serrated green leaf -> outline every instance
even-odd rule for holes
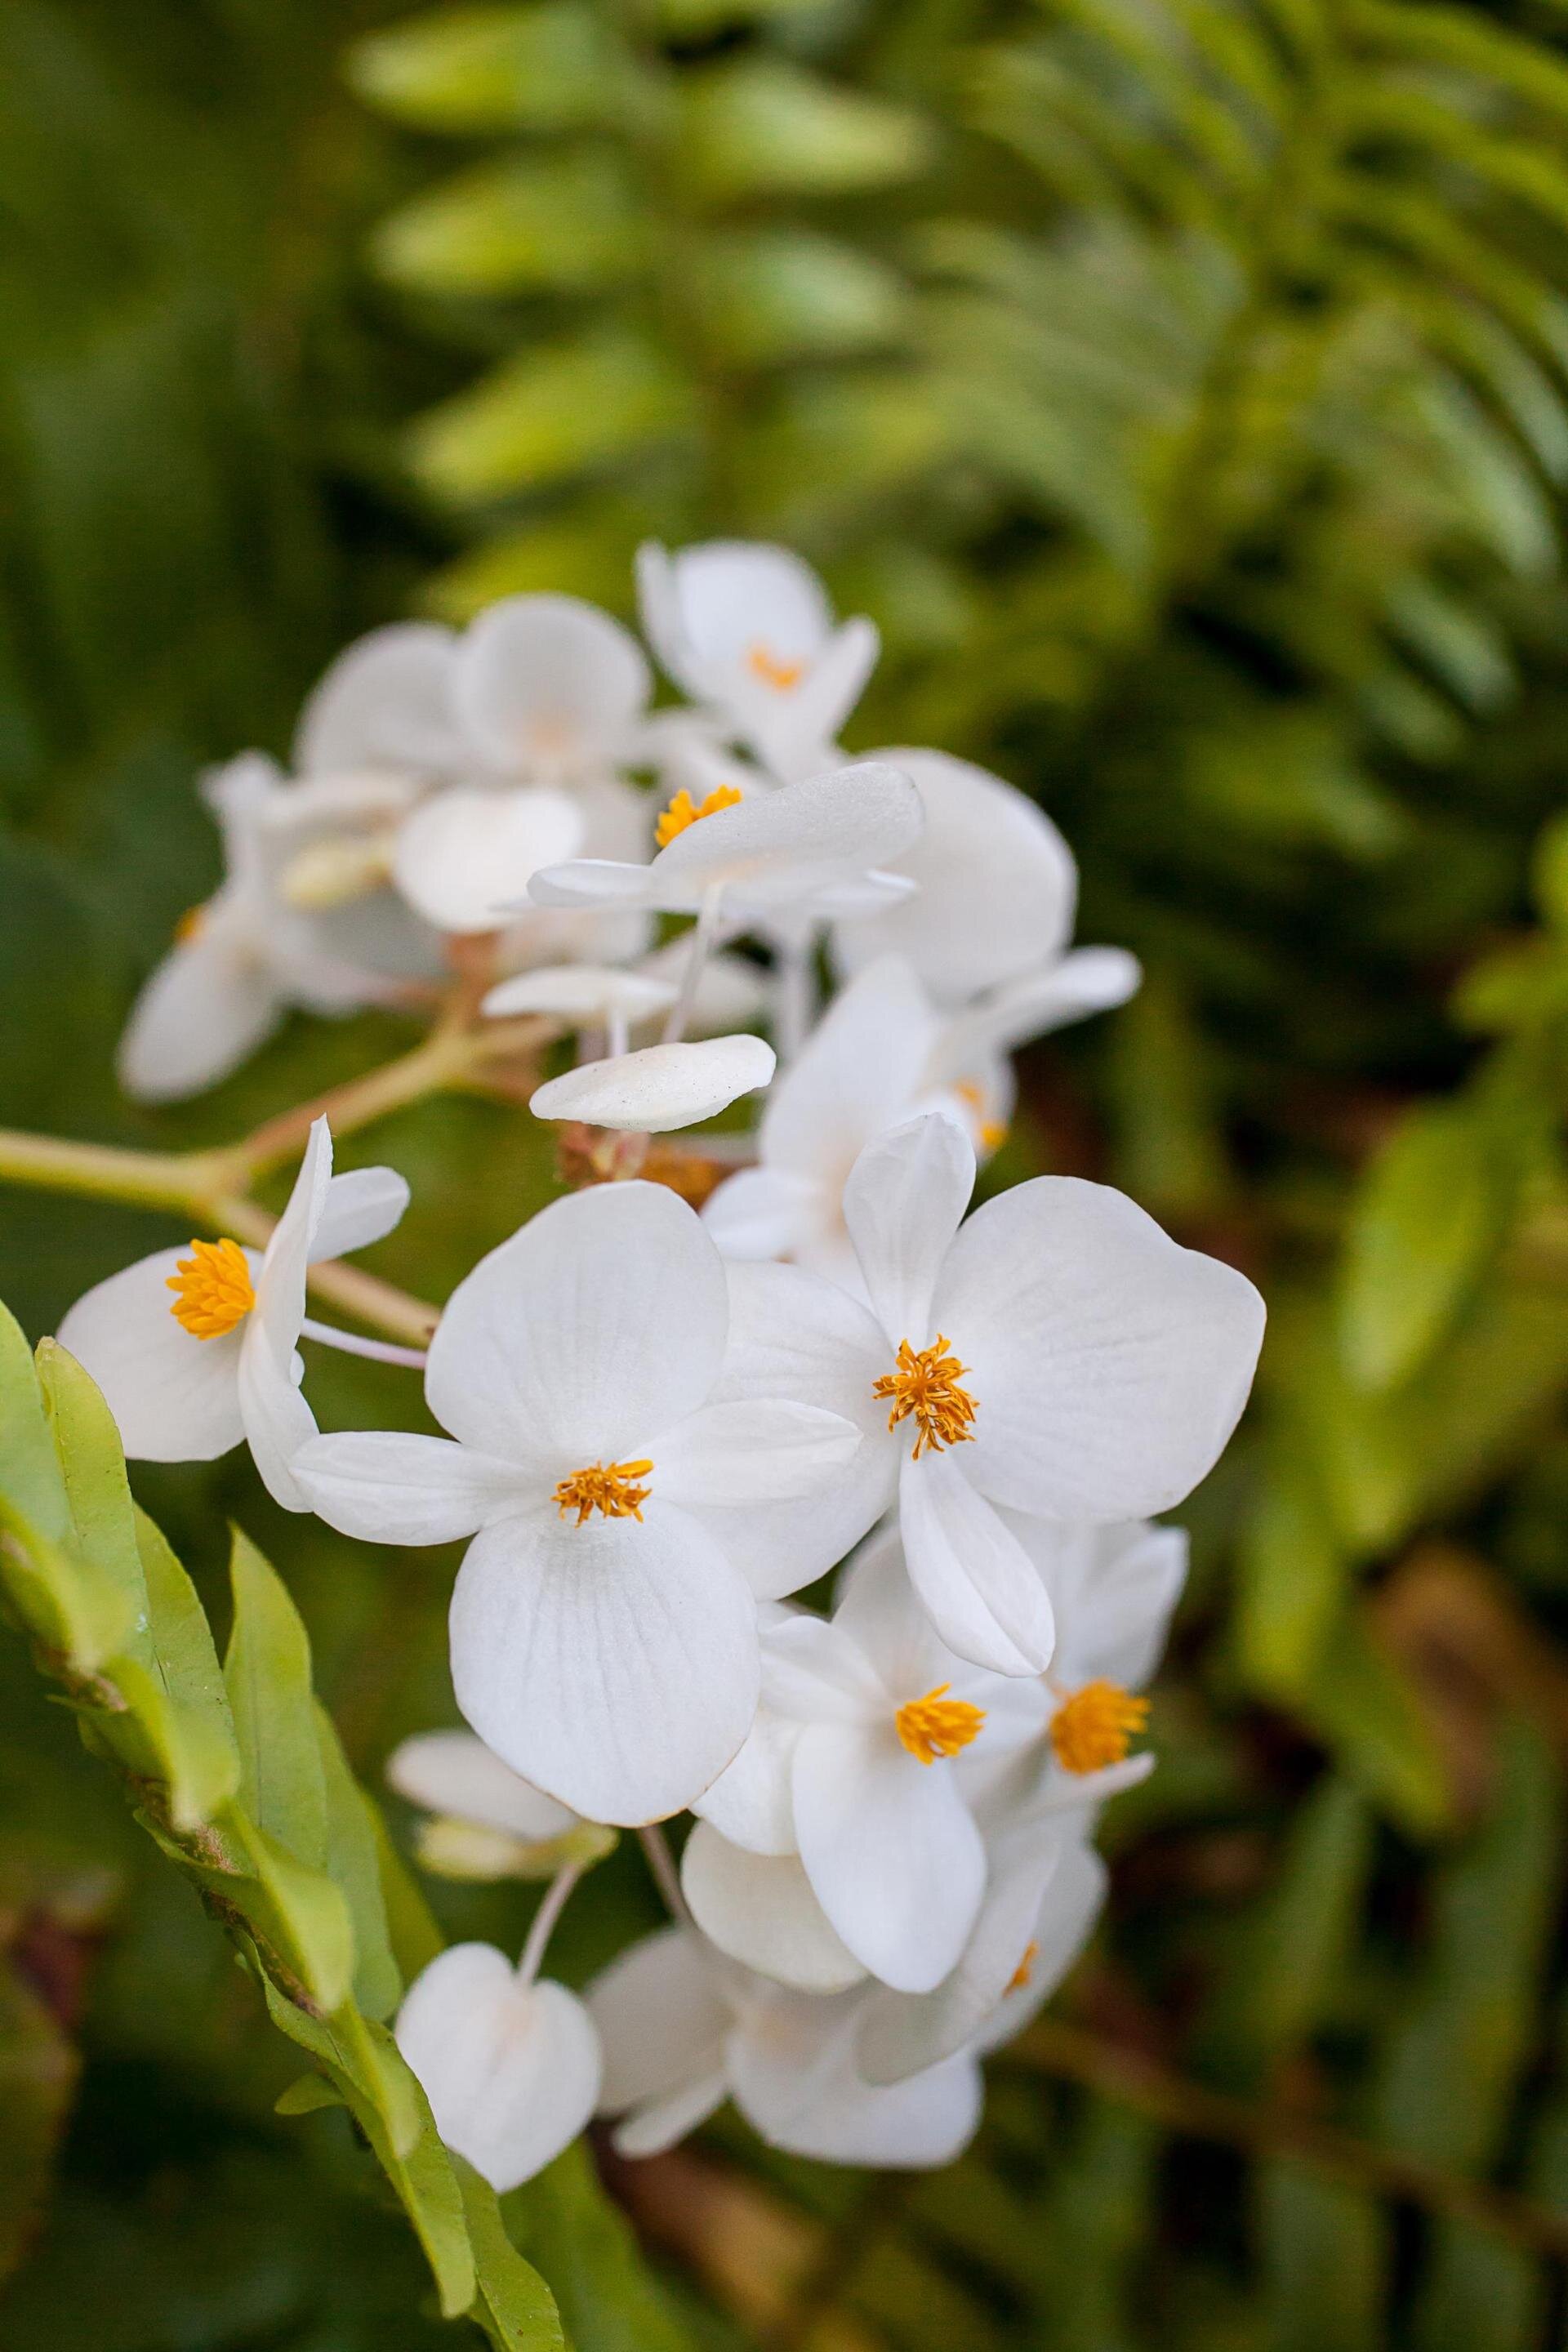
[[[1331,1751],[1342,1773],[1380,1810],[1416,1839],[1429,1839],[1444,1829],[1451,1819],[1452,1798],[1427,1719],[1410,1684],[1357,1609],[1347,1610],[1321,1650],[1314,1674],[1292,1699],[1293,1709]]]
[[[36,1360],[40,1386],[70,1514],[68,1540],[78,1554],[119,1591],[127,1617],[126,1645],[133,1654],[150,1654],[146,1591],[136,1537],[134,1513],[117,1426],[97,1386],[67,1350],[47,1337],[39,1341]]]
[[[770,229],[716,236],[699,244],[694,257],[693,293],[703,315],[707,340],[718,355],[739,365],[758,366],[802,357],[854,353],[887,346],[900,340],[910,321],[910,291],[892,270],[841,242],[800,231]]]
[[[327,1805],[308,1637],[294,1604],[272,1568],[242,1533],[235,1530],[231,1558],[234,1622],[223,1671],[241,1761],[241,1795],[246,1810],[266,1836],[310,1871],[322,1872],[328,1859]]]
[[[16,1319],[0,1307],[0,1567],[17,1607],[34,1635],[82,1675],[93,1675],[124,1641],[135,1620],[135,1602],[116,1580],[79,1557],[72,1545],[69,1505],[31,1354]]]
[[[500,2352],[566,2352],[566,2340],[555,2298],[538,2271],[518,2252],[509,2237],[495,2192],[464,2158],[455,2156],[450,2159],[460,2190],[478,2274],[478,2305],[473,2314]],[[599,2352],[594,2337],[579,2337],[584,2352]],[[659,2352],[656,2340],[648,2340],[648,2352]]]
[[[236,1834],[268,1906],[258,1922],[268,1937],[270,1959],[294,1978],[300,1992],[322,2016],[331,2016],[350,1999],[354,1977],[355,1956],[351,1915],[342,1893],[321,1869],[304,1864],[281,1841],[240,1813],[232,1819]]]
[[[310,2073],[299,2078],[280,2094],[274,2104],[274,2112],[286,2117],[297,2116],[345,2104],[341,2093],[319,2073]]]

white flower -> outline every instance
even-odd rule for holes
[[[538,967],[503,981],[487,993],[480,1009],[488,1017],[506,1017],[533,1013],[559,1018],[573,1027],[608,1029],[616,1021],[630,1025],[667,1010],[678,995],[678,982],[650,973],[585,963]]]
[[[114,1414],[128,1457],[161,1461],[211,1460],[245,1440],[273,1498],[292,1511],[311,1507],[293,1480],[290,1463],[300,1444],[316,1434],[315,1420],[299,1388],[302,1367],[296,1349],[305,1318],[307,1269],[312,1264],[367,1246],[394,1228],[407,1203],[408,1187],[390,1168],[370,1168],[333,1179],[331,1137],[324,1118],[313,1124],[293,1192],[263,1253],[246,1249],[231,1238],[155,1253],[94,1286],[68,1311],[58,1337],[96,1381]]]
[[[540,1118],[570,1120],[635,1132],[664,1132],[691,1126],[711,1117],[742,1096],[769,1086],[776,1059],[771,1046],[754,1036],[739,1035],[655,1045],[578,1066],[538,1088],[530,1098],[530,1108]]]
[[[659,1186],[626,1181],[555,1202],[476,1267],[449,1300],[429,1349],[426,1385],[430,1409],[452,1439],[374,1432],[316,1439],[295,1467],[317,1510],[342,1531],[381,1541],[427,1543],[473,1536],[452,1598],[452,1672],[459,1708],[488,1745],[524,1777],[596,1822],[640,1822],[680,1810],[717,1775],[743,1740],[756,1706],[760,1654],[747,1553],[714,1533],[760,1502],[805,1495],[853,1458],[858,1433],[821,1408],[762,1398],[742,1404],[714,1402],[730,1320],[722,1265],[692,1210]],[[768,1563],[784,1580],[805,1581],[826,1565],[804,1551]]]
[[[597,2032],[582,2001],[563,1986],[549,1980],[524,1983],[502,1953],[488,1944],[465,1943],[447,1948],[426,1968],[405,1995],[395,2029],[398,2049],[425,2090],[441,2140],[473,2165],[499,2193],[514,2188],[536,2175],[586,2126],[600,2095],[601,2061]]]
[[[990,1675],[956,1658],[937,1638],[911,1593],[896,1539],[873,1544],[849,1577],[831,1623],[801,1612],[783,1612],[765,1628],[763,1702],[757,1725],[736,1762],[696,1804],[728,1849],[699,1832],[688,1896],[699,1922],[719,1946],[795,1983],[822,1984],[831,1958],[792,1901],[788,1870],[774,1870],[771,1892],[779,1939],[772,1967],[762,1956],[754,1904],[768,1878],[742,1852],[799,1854],[799,1871],[845,1951],[884,1982],[907,1991],[928,1992],[952,1971],[978,1918],[987,1876],[984,1844],[957,1761],[967,1754],[1003,1757],[1038,1742],[1050,1710],[1047,1694],[1037,1681]],[[793,1920],[804,1963],[785,1945],[784,1920]]]
[[[858,763],[773,793],[692,813],[646,866],[603,859],[581,859],[536,874],[530,887],[530,897],[540,907],[635,907],[654,911],[700,914],[718,906],[730,921],[816,918],[886,905],[907,895],[913,885],[882,869],[914,844],[922,823],[920,798],[909,780],[891,766]]]
[[[916,845],[894,862],[920,888],[905,903],[839,922],[833,936],[836,957],[848,974],[886,952],[905,955],[937,1003],[949,1008],[1037,968],[1055,966],[1071,936],[1078,877],[1070,851],[1049,819],[1024,793],[975,765],[937,751],[899,748],[874,756],[911,776],[920,792],[927,823]]]
[[[472,1733],[447,1729],[405,1739],[386,1760],[387,1784],[430,1817],[421,1824],[417,1850],[421,1866],[450,1878],[547,1877],[574,1855],[584,1826],[576,1813],[521,1779]],[[609,1832],[590,1832],[592,1837],[608,1840]]]
[[[584,814],[569,793],[552,788],[489,789],[479,785],[458,785],[433,794],[407,817],[398,834],[393,863],[394,877],[405,900],[438,929],[456,935],[497,930],[506,924],[500,902],[520,898],[535,871],[574,856],[584,841]]]
[[[588,1988],[586,1999],[605,2053],[600,2111],[621,2117],[613,2143],[624,2157],[651,2156],[675,2144],[731,2095],[746,2120],[773,2147],[833,2162],[905,2168],[942,2166],[960,2155],[977,2127],[983,2093],[978,2065],[966,2052],[890,2086],[872,2086],[856,2070],[855,2047],[866,1997],[858,1990],[828,1998],[789,1990],[727,1960],[690,1929],[670,1927],[622,1953]]]
[[[825,762],[877,659],[879,640],[871,622],[856,618],[837,628],[826,593],[811,568],[790,551],[764,543],[719,541],[669,553],[655,542],[639,550],[637,573],[644,627],[663,667],[694,700],[718,713],[777,777],[791,782]]]
[[[119,1048],[117,1068],[122,1086],[135,1098],[154,1103],[181,1099],[218,1082],[269,1035],[292,1006],[333,1015],[395,997],[403,982],[432,969],[427,940],[391,893],[374,889],[353,910],[290,906],[279,895],[279,877],[303,851],[370,815],[385,822],[405,804],[399,788],[363,778],[331,787],[289,785],[270,761],[249,753],[210,776],[203,789],[221,831],[226,874],[216,894],[184,919],[175,945],[148,980],[135,1003]]]
[[[1096,1524],[1138,1517],[1177,1503],[1214,1465],[1243,1408],[1262,1337],[1263,1302],[1237,1270],[1174,1244],[1137,1206],[1110,1189],[1070,1178],[1036,1178],[988,1202],[960,1225],[975,1175],[973,1148],[952,1120],[931,1113],[888,1133],[860,1154],[845,1192],[845,1213],[871,1307],[795,1268],[758,1265],[731,1267],[734,1344],[724,1391],[801,1394],[859,1422],[867,1443],[843,1480],[785,1518],[805,1542],[826,1523],[854,1539],[897,1496],[910,1579],[941,1636],[957,1654],[1005,1674],[1037,1673],[1051,1663],[1052,1605],[1039,1573],[1002,1512]]]

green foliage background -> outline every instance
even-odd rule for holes
[[[774,2267],[822,2265],[774,2324],[780,2346],[1194,2352],[1525,2352],[1563,2341],[1564,2283],[1529,2217],[1447,2218],[1377,2168],[1281,2157],[1274,2122],[1306,2116],[1435,2171],[1568,2207],[1560,1765],[1568,1738],[1568,1207],[1562,1158],[1568,1018],[1562,484],[1568,474],[1568,26],[1557,0],[1491,9],[1426,0],[555,0],[402,13],[322,0],[12,0],[0,17],[0,1118],[58,1133],[163,1146],[226,1138],[404,1042],[390,1021],[294,1027],[216,1097],[153,1117],[117,1100],[109,1062],[130,993],[216,859],[190,783],[202,762],[252,742],[282,751],[300,694],[346,636],[408,608],[459,615],[510,587],[569,587],[624,609],[637,538],[763,531],[797,542],[889,646],[852,742],[941,742],[1037,791],[1081,859],[1085,936],[1133,945],[1150,976],[1132,1007],[1031,1055],[1006,1176],[1054,1166],[1106,1175],[1261,1282],[1273,1322],[1257,1405],[1230,1458],[1190,1507],[1197,1569],[1153,1717],[1162,1770],[1109,1822],[1118,1878],[1110,1925],[1060,2013],[1234,2103],[1224,2114],[1064,2084],[1050,2045],[999,2062],[983,2138],[960,2168],[900,2190],[776,2160],[723,2125],[664,2193],[650,2278],[579,2163],[507,2202],[514,2239],[552,2281],[579,2352],[746,2344]],[[272,2104],[300,2070],[226,1945],[6,1633],[0,1685],[0,2352],[407,2352],[447,2337],[415,2242],[339,2114],[280,2121]],[[226,1630],[228,1517],[268,1550],[309,1627],[317,1687],[367,1781],[399,1735],[446,1717],[443,1559],[364,1551],[278,1514],[237,1461],[134,1481]],[[447,1100],[355,1142],[411,1177],[417,1210],[377,1262],[437,1297],[548,1186],[538,1129],[490,1105]],[[0,1294],[37,1337],[91,1279],[184,1232],[159,1217],[10,1192],[0,1198]],[[566,1916],[562,1969],[581,1977],[655,1914],[634,1856],[617,1855]],[[321,1381],[328,1425],[399,1412],[382,1375],[334,1362]],[[447,1932],[519,1935],[527,1895],[438,1890]]]

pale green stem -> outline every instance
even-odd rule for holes
[[[549,1885],[534,1916],[516,1970],[519,1985],[529,1988],[534,1982],[547,1950],[549,1940],[569,1897],[584,1871],[583,1863],[571,1863],[562,1868]]]

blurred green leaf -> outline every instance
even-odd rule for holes
[[[784,60],[757,52],[694,74],[684,84],[679,155],[681,171],[699,195],[715,204],[774,194],[834,194],[879,186],[909,178],[929,163],[933,152],[932,128],[911,110],[872,100]]]
[[[477,169],[402,208],[379,227],[371,251],[385,277],[412,289],[457,294],[498,295],[537,289],[589,289],[603,287],[634,271],[643,257],[646,226],[625,175],[610,154],[572,152]]]
[[[454,9],[432,21],[414,20],[362,39],[352,54],[352,75],[359,93],[380,109],[422,129],[462,134],[517,129],[558,130],[599,122],[615,101],[616,52],[613,36],[595,10],[572,0],[534,0],[534,5]]]
[[[441,497],[463,501],[536,487],[616,462],[683,431],[690,421],[689,395],[681,378],[646,339],[611,331],[520,356],[495,372],[473,390],[421,420],[412,451],[421,478]]]

